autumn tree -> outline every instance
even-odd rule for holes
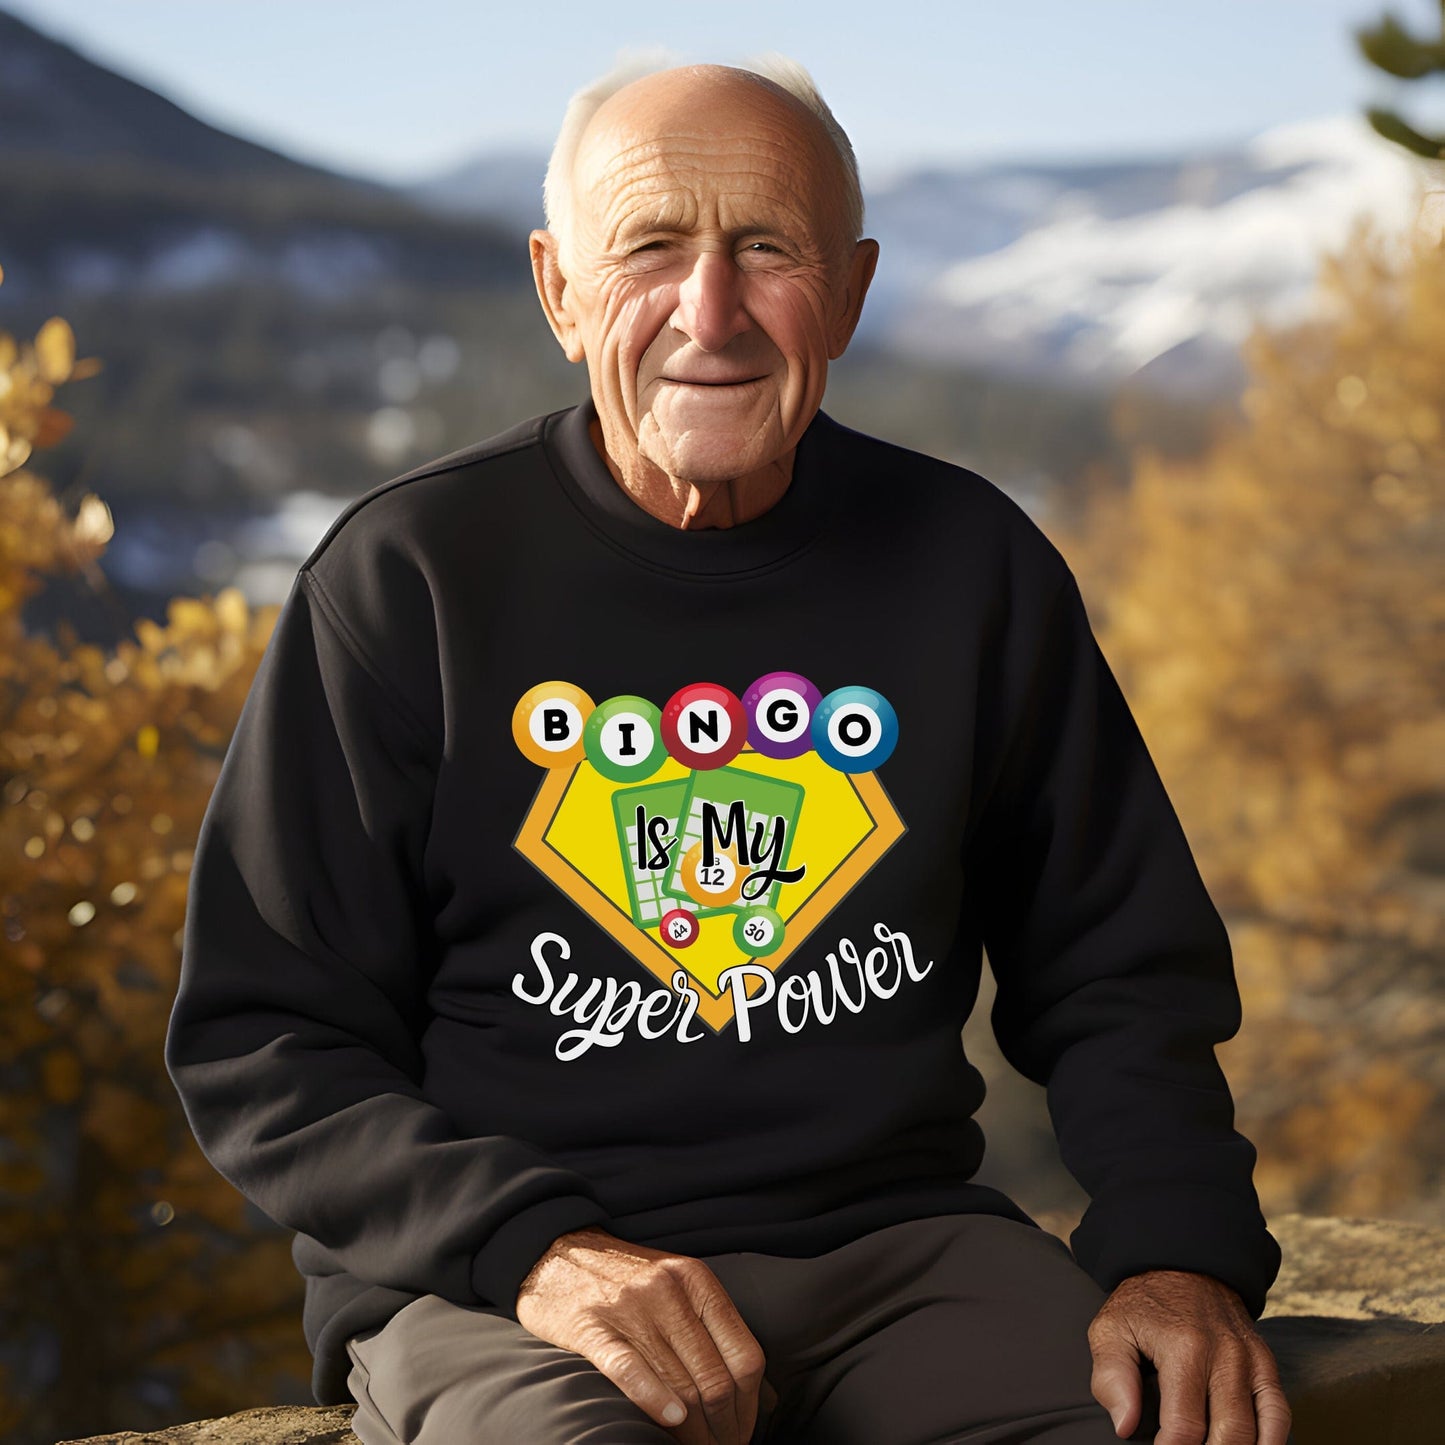
[[[1126,493],[1093,499],[1083,531],[1062,542],[1088,593],[1098,635],[1128,697],[1231,932],[1245,1006],[1245,1028],[1219,1052],[1235,1087],[1241,1127],[1260,1147],[1257,1181],[1266,1210],[1434,1219],[1445,1201],[1445,1009],[1440,982],[1445,959],[1445,257],[1437,195],[1422,194],[1417,226],[1402,242],[1358,220],[1348,246],[1322,263],[1319,314],[1292,329],[1256,328],[1243,349],[1250,376],[1240,412],[1197,461],[1140,452]]]
[[[251,611],[239,590],[171,602],[165,627],[145,619],[111,652],[84,643],[62,622],[55,642],[25,633],[20,610],[52,574],[95,568],[112,530],[109,509],[91,494],[68,516],[29,462],[68,431],[71,418],[52,403],[55,391],[100,369],[95,358],[76,360],[71,327],[54,317],[26,344],[0,332],[0,899],[6,945],[0,953],[0,1318],[0,1439],[44,1445],[121,1426],[138,1429],[308,1394],[310,1359],[299,1328],[300,1290],[286,1235],[257,1214],[206,1162],[191,1135],[163,1063],[163,1037],[175,992],[192,848],[224,751],[275,619],[275,607]]]

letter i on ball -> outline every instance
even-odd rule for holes
[[[605,778],[617,783],[640,782],[653,775],[666,761],[668,753],[658,708],[649,700],[633,694],[621,694],[604,700],[593,712],[584,729],[584,751],[593,767]]]

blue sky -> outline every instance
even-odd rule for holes
[[[1410,86],[1376,74],[1356,55],[1349,31],[1390,12],[1420,35],[1438,33],[1438,0],[1021,0],[955,0],[950,4],[730,0],[726,5],[605,5],[556,0],[492,4],[421,0],[0,0],[8,9],[212,122],[300,157],[386,179],[414,179],[496,146],[548,146],[571,91],[609,67],[619,50],[666,46],[688,60],[737,61],[758,50],[779,49],[807,66],[852,138],[867,180],[910,162],[942,158],[1086,157],[1165,154],[1243,138],[1273,125],[1395,100],[1431,126],[1445,121],[1445,80]]]

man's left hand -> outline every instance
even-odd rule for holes
[[[1160,1429],[1154,1445],[1286,1445],[1292,1418],[1272,1351],[1257,1330],[1238,1292],[1212,1276],[1191,1271],[1153,1270],[1125,1278],[1111,1293],[1089,1327],[1088,1338],[1095,1361],[1090,1390],[1113,1418],[1116,1435],[1127,1440],[1139,1426],[1143,1403],[1139,1356],[1147,1356],[1157,1368],[1160,1393]]]

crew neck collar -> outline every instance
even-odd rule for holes
[[[805,549],[826,525],[832,499],[824,459],[837,424],[819,410],[797,445],[790,482],[784,494],[771,508],[750,520],[727,527],[684,530],[658,518],[630,498],[594,447],[588,428],[598,413],[590,396],[575,407],[549,415],[542,437],[560,485],[589,524],[631,554],[675,571],[705,575],[728,575],[766,567]]]

